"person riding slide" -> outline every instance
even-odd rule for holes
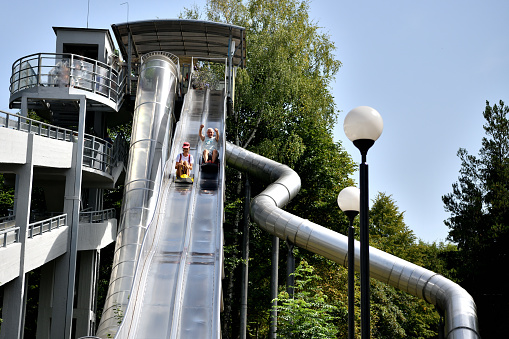
[[[184,142],[183,145],[183,152],[178,155],[177,154],[175,169],[177,170],[176,173],[177,177],[180,178],[185,175],[186,177],[190,177],[191,170],[193,169],[193,165],[194,161],[193,156],[189,153],[190,147],[190,143],[188,142]]]
[[[202,133],[204,126],[202,123],[199,130],[199,136],[202,142],[203,156],[203,163],[215,163],[218,158],[218,152],[219,132],[217,128],[214,129],[210,128],[207,129],[207,134],[205,137]]]

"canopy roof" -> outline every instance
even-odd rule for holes
[[[245,27],[207,21],[177,19],[173,20],[152,20],[131,22],[111,25],[124,60],[128,60],[128,48],[129,32],[132,37],[131,60],[137,60],[144,54],[155,51],[164,51],[169,52],[179,57],[193,57],[224,58],[228,57],[228,48],[230,40],[235,42],[235,52],[233,56],[233,65],[245,68],[246,52]]]

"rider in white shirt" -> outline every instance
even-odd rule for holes
[[[200,139],[202,140],[203,158],[204,162],[209,163],[215,163],[218,157],[218,152],[219,132],[217,128],[214,129],[210,128],[207,129],[207,135],[205,136],[201,133],[204,127],[203,123],[200,127],[199,132]]]

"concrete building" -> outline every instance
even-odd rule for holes
[[[104,190],[113,188],[122,181],[126,156],[126,142],[122,135],[117,135],[114,142],[109,137],[106,129],[131,120],[130,107],[133,99],[127,91],[125,71],[119,61],[111,35],[107,29],[86,29],[53,27],[56,37],[56,53],[39,53],[23,57],[14,62],[10,91],[10,107],[19,109],[19,114],[0,113],[0,173],[4,178],[4,184],[15,186],[15,199],[12,215],[0,216],[0,284],[3,288],[2,323],[0,338],[10,339],[23,337],[28,272],[40,268],[40,278],[37,323],[37,338],[74,338],[92,334],[96,327],[96,290],[101,249],[115,241],[117,227],[116,210],[104,208],[103,200]],[[35,211],[31,206],[32,191],[44,192],[45,210]],[[29,118],[32,111],[49,123]]]

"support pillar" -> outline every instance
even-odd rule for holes
[[[287,278],[286,282],[287,292],[291,298],[295,297],[294,296],[295,278],[293,274],[294,274],[295,270],[295,256],[293,250],[294,252],[294,244],[287,238],[286,242],[287,244],[288,249],[287,258]]]
[[[247,310],[249,271],[249,227],[250,219],[249,215],[250,209],[251,193],[249,177],[246,173],[245,178],[245,196],[244,207],[243,222],[244,226],[243,231],[243,246],[242,279],[241,304],[240,329],[240,339],[245,339],[247,336]]]
[[[55,262],[51,261],[41,267],[41,273],[39,289],[38,318],[37,316],[37,330],[36,335],[37,339],[50,339],[51,319],[52,310],[53,290],[54,280]]]
[[[271,297],[272,303],[270,324],[269,333],[269,338],[272,339],[277,337],[277,309],[278,283],[278,274],[279,252],[279,239],[277,236],[273,236],[272,241],[272,263],[271,286]]]
[[[26,163],[20,167],[16,174],[16,184],[15,191],[16,203],[14,212],[16,217],[16,226],[20,227],[19,234],[19,242],[21,243],[20,260],[19,276],[4,286],[4,298],[2,311],[3,321],[0,334],[0,339],[22,339],[23,335],[25,315],[27,284],[27,280],[25,272],[25,250],[29,223],[32,187],[33,175],[33,146],[34,134],[28,134],[26,159]]]
[[[71,339],[75,290],[76,267],[79,221],[83,158],[86,109],[86,97],[80,97],[80,110],[78,130],[78,139],[73,148],[73,158],[71,167],[66,174],[64,211],[67,215],[67,220],[69,227],[68,249],[66,253],[55,259],[55,280],[53,292],[53,302],[51,324],[51,338]]]
[[[97,250],[79,251],[79,272],[76,285],[77,295],[77,302],[76,307],[74,310],[74,316],[76,319],[76,333],[77,337],[90,335],[95,333],[95,317],[96,301],[95,299],[98,274],[99,256],[99,251]]]

